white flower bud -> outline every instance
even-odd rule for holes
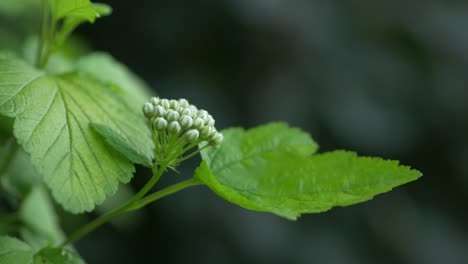
[[[211,115],[208,115],[208,117],[206,121],[205,122],[207,126],[209,126],[214,127],[215,123],[215,121]]]
[[[153,109],[154,116],[159,117],[165,117],[167,113],[167,112],[162,106],[158,105]]]
[[[210,143],[214,145],[218,145],[222,143],[224,138],[224,136],[220,133],[218,131],[218,134],[217,132],[213,138]]]
[[[205,110],[199,110],[197,113],[197,117],[201,117],[203,119],[206,117],[204,116],[208,116],[208,112]]]
[[[190,141],[192,142],[198,139],[199,135],[199,131],[195,129],[190,129],[192,130],[188,130],[185,134],[185,137]]]
[[[180,117],[179,121],[183,129],[185,129],[189,128],[193,125],[193,121],[192,117],[191,117],[187,115],[184,115]]]
[[[150,101],[154,106],[160,105],[159,104],[160,102],[160,98],[158,97],[152,97]]]
[[[209,126],[206,126],[204,127],[200,130],[202,138],[205,139],[209,139],[215,130],[213,127]]]
[[[192,105],[189,106],[190,110],[194,113],[197,113],[198,109],[196,106]]]
[[[213,127],[213,130],[211,134],[207,139],[207,140],[211,141],[215,140],[213,139],[218,135],[216,134],[221,134],[216,130],[217,129]]]
[[[177,109],[179,106],[179,102],[176,100],[172,100],[174,99],[170,100],[170,108],[175,109]]]
[[[173,121],[169,123],[168,128],[169,133],[176,134],[178,134],[181,130],[182,129],[181,126],[178,121]]]
[[[169,109],[170,107],[170,103],[168,99],[161,99],[160,101],[160,105],[166,109]]]
[[[182,115],[186,115],[192,117],[193,119],[193,113],[191,109],[189,108],[184,108],[180,114]]]
[[[153,114],[154,106],[150,103],[148,102],[143,105],[143,112],[145,116],[145,117],[149,118],[153,117],[154,113]]]
[[[177,121],[180,117],[179,113],[176,111],[171,109],[167,111],[167,116],[166,116],[169,122],[170,121]]]
[[[178,106],[180,107],[178,107],[174,110],[177,111],[181,116],[182,114],[182,113],[185,109],[185,108]]]
[[[167,128],[168,124],[167,120],[163,119],[165,118],[160,117],[156,118],[153,122],[153,127],[158,130],[161,131]]]
[[[204,126],[204,123],[203,119],[202,119],[198,117],[198,118],[195,119],[193,125],[195,128],[200,129]]]
[[[186,99],[182,98],[177,102],[179,102],[179,106],[184,108],[188,108],[190,104],[189,103]]]

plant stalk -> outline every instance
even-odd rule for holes
[[[143,198],[138,201],[132,206],[128,208],[128,212],[137,210],[147,205],[164,197],[177,192],[186,188],[193,186],[201,185],[203,183],[198,180],[199,179],[192,178],[187,180],[186,180],[170,186],[164,189],[149,195]]]
[[[182,190],[189,187],[201,184],[199,180],[193,178],[188,180],[186,180],[163,189],[145,197],[144,196],[153,186],[161,176],[165,169],[165,167],[161,167],[158,171],[142,189],[142,190],[135,195],[130,201],[119,208],[99,217],[80,228],[67,238],[61,245],[61,247],[71,244],[80,239],[113,218],[120,215],[140,209],[148,204],[158,200],[164,197]]]
[[[40,29],[39,43],[36,55],[36,61],[35,63],[36,67],[41,68],[43,61],[44,52],[46,49],[48,38],[48,31],[49,17],[47,5],[46,0],[42,0],[42,16],[41,20]]]

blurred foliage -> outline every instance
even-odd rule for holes
[[[464,1],[421,0],[285,1],[259,0],[192,1],[184,0],[140,0],[137,5],[121,0],[106,0],[114,9],[113,15],[94,24],[80,27],[79,32],[97,49],[108,52],[139,73],[160,94],[166,97],[183,97],[210,110],[217,118],[219,127],[252,125],[274,120],[283,120],[308,130],[321,146],[321,151],[339,148],[352,149],[363,155],[377,155],[400,160],[425,172],[422,180],[358,206],[335,209],[324,214],[305,216],[294,223],[269,215],[245,211],[219,199],[204,188],[189,190],[149,207],[140,214],[138,224],[115,232],[114,226],[108,225],[77,244],[78,251],[91,263],[144,263],[157,257],[175,263],[409,263],[465,263],[468,258],[468,212],[466,208],[468,201],[468,73],[468,3]],[[0,46],[18,48],[38,24],[30,23],[37,14],[21,6],[25,0],[12,2],[12,7],[1,0],[0,9]],[[131,184],[141,186],[149,174],[142,168]],[[19,13],[5,13],[5,7],[31,13],[30,19],[18,20]],[[69,232],[80,224],[67,219],[62,223]],[[163,178],[164,185],[180,179],[179,175]],[[193,172],[194,164],[181,169],[182,176]]]

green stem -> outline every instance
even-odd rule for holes
[[[125,213],[127,209],[127,205],[124,205],[124,206],[99,217],[85,225],[76,231],[71,235],[61,244],[61,247],[63,247],[74,242],[78,240],[92,231],[98,227],[112,219],[112,218],[120,215]]]
[[[80,239],[100,226],[104,224],[113,218],[120,215],[137,210],[145,206],[150,203],[169,195],[182,190],[189,187],[201,184],[201,182],[196,179],[190,179],[176,184],[149,195],[142,199],[142,198],[150,188],[145,188],[146,186],[150,186],[149,184],[154,177],[154,176],[143,189],[128,202],[121,207],[117,209],[99,217],[79,229],[67,238],[61,245],[61,248],[76,241]],[[166,169],[162,168],[158,171],[163,171]],[[143,190],[147,190],[146,192]]]
[[[42,15],[40,27],[40,33],[39,44],[36,56],[36,61],[35,63],[37,67],[41,68],[44,52],[46,49],[48,38],[48,32],[47,34],[48,29],[49,17],[48,11],[47,4],[45,0],[43,0],[42,3]]]
[[[186,180],[173,185],[147,196],[142,199],[138,201],[132,206],[128,209],[128,211],[132,211],[137,210],[147,205],[164,197],[184,189],[193,186],[201,185],[203,183],[198,180],[199,179],[192,178],[187,180]]]
[[[160,178],[166,169],[168,165],[161,165],[158,170],[157,168],[156,170],[157,165],[156,162],[153,168],[153,175],[152,177],[143,187],[128,203],[128,204],[132,204],[137,201],[139,200],[147,194],[154,186]]]

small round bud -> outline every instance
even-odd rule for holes
[[[167,120],[163,119],[165,118],[160,117],[156,118],[153,122],[153,127],[158,130],[161,131],[167,128],[168,124]]]
[[[195,128],[200,129],[204,126],[204,123],[203,119],[202,119],[198,117],[198,118],[195,119],[193,125]]]
[[[145,116],[145,117],[149,118],[153,117],[154,113],[153,114],[154,106],[150,103],[148,102],[143,105],[143,112]]]
[[[160,105],[166,109],[169,109],[170,107],[170,103],[168,99],[161,99],[160,101]]]
[[[209,141],[213,141],[214,139],[217,135],[217,134],[221,134],[216,130],[217,129],[213,127],[213,131],[209,137],[206,139]]]
[[[197,113],[197,117],[201,117],[203,119],[207,116],[209,115],[207,111],[205,110],[199,110]]]
[[[207,126],[209,126],[214,127],[215,123],[215,121],[211,115],[208,115],[208,117],[206,121],[205,122]]]
[[[167,117],[168,121],[177,121],[180,117],[179,113],[176,111],[171,109],[167,111]]]
[[[191,109],[189,108],[184,108],[180,114],[182,115],[186,115],[192,117],[193,119],[193,113]]]
[[[190,129],[192,130],[188,130],[185,134],[185,137],[190,141],[192,142],[198,139],[199,135],[199,131],[195,129]]]
[[[176,134],[178,134],[181,130],[182,129],[178,121],[173,121],[169,123],[168,128],[169,133]]]
[[[190,128],[193,124],[193,120],[190,116],[186,115],[184,115],[180,117],[179,121],[183,129],[185,129]]]
[[[175,109],[177,109],[179,106],[179,102],[176,100],[172,100],[174,99],[170,100],[170,108]]]
[[[178,106],[180,107],[178,107],[174,110],[177,111],[181,116],[182,114],[182,113],[185,109],[185,108]]]
[[[153,109],[154,116],[159,117],[165,117],[167,113],[167,112],[162,106],[158,105]]]
[[[224,137],[221,133],[217,132],[213,138],[210,142],[210,143],[214,145],[218,145],[222,143],[224,138]]]
[[[210,138],[213,133],[214,131],[215,133],[215,129],[213,127],[209,126],[206,126],[204,127],[200,130],[202,138],[206,139]]]
[[[186,99],[182,98],[177,102],[179,102],[179,106],[185,108],[189,107],[190,104],[189,103]]]
[[[194,113],[197,113],[198,112],[198,108],[196,106],[192,105],[189,106],[190,110]]]
[[[152,105],[153,104],[155,106],[159,105],[160,101],[160,98],[158,97],[152,97],[150,101]]]

